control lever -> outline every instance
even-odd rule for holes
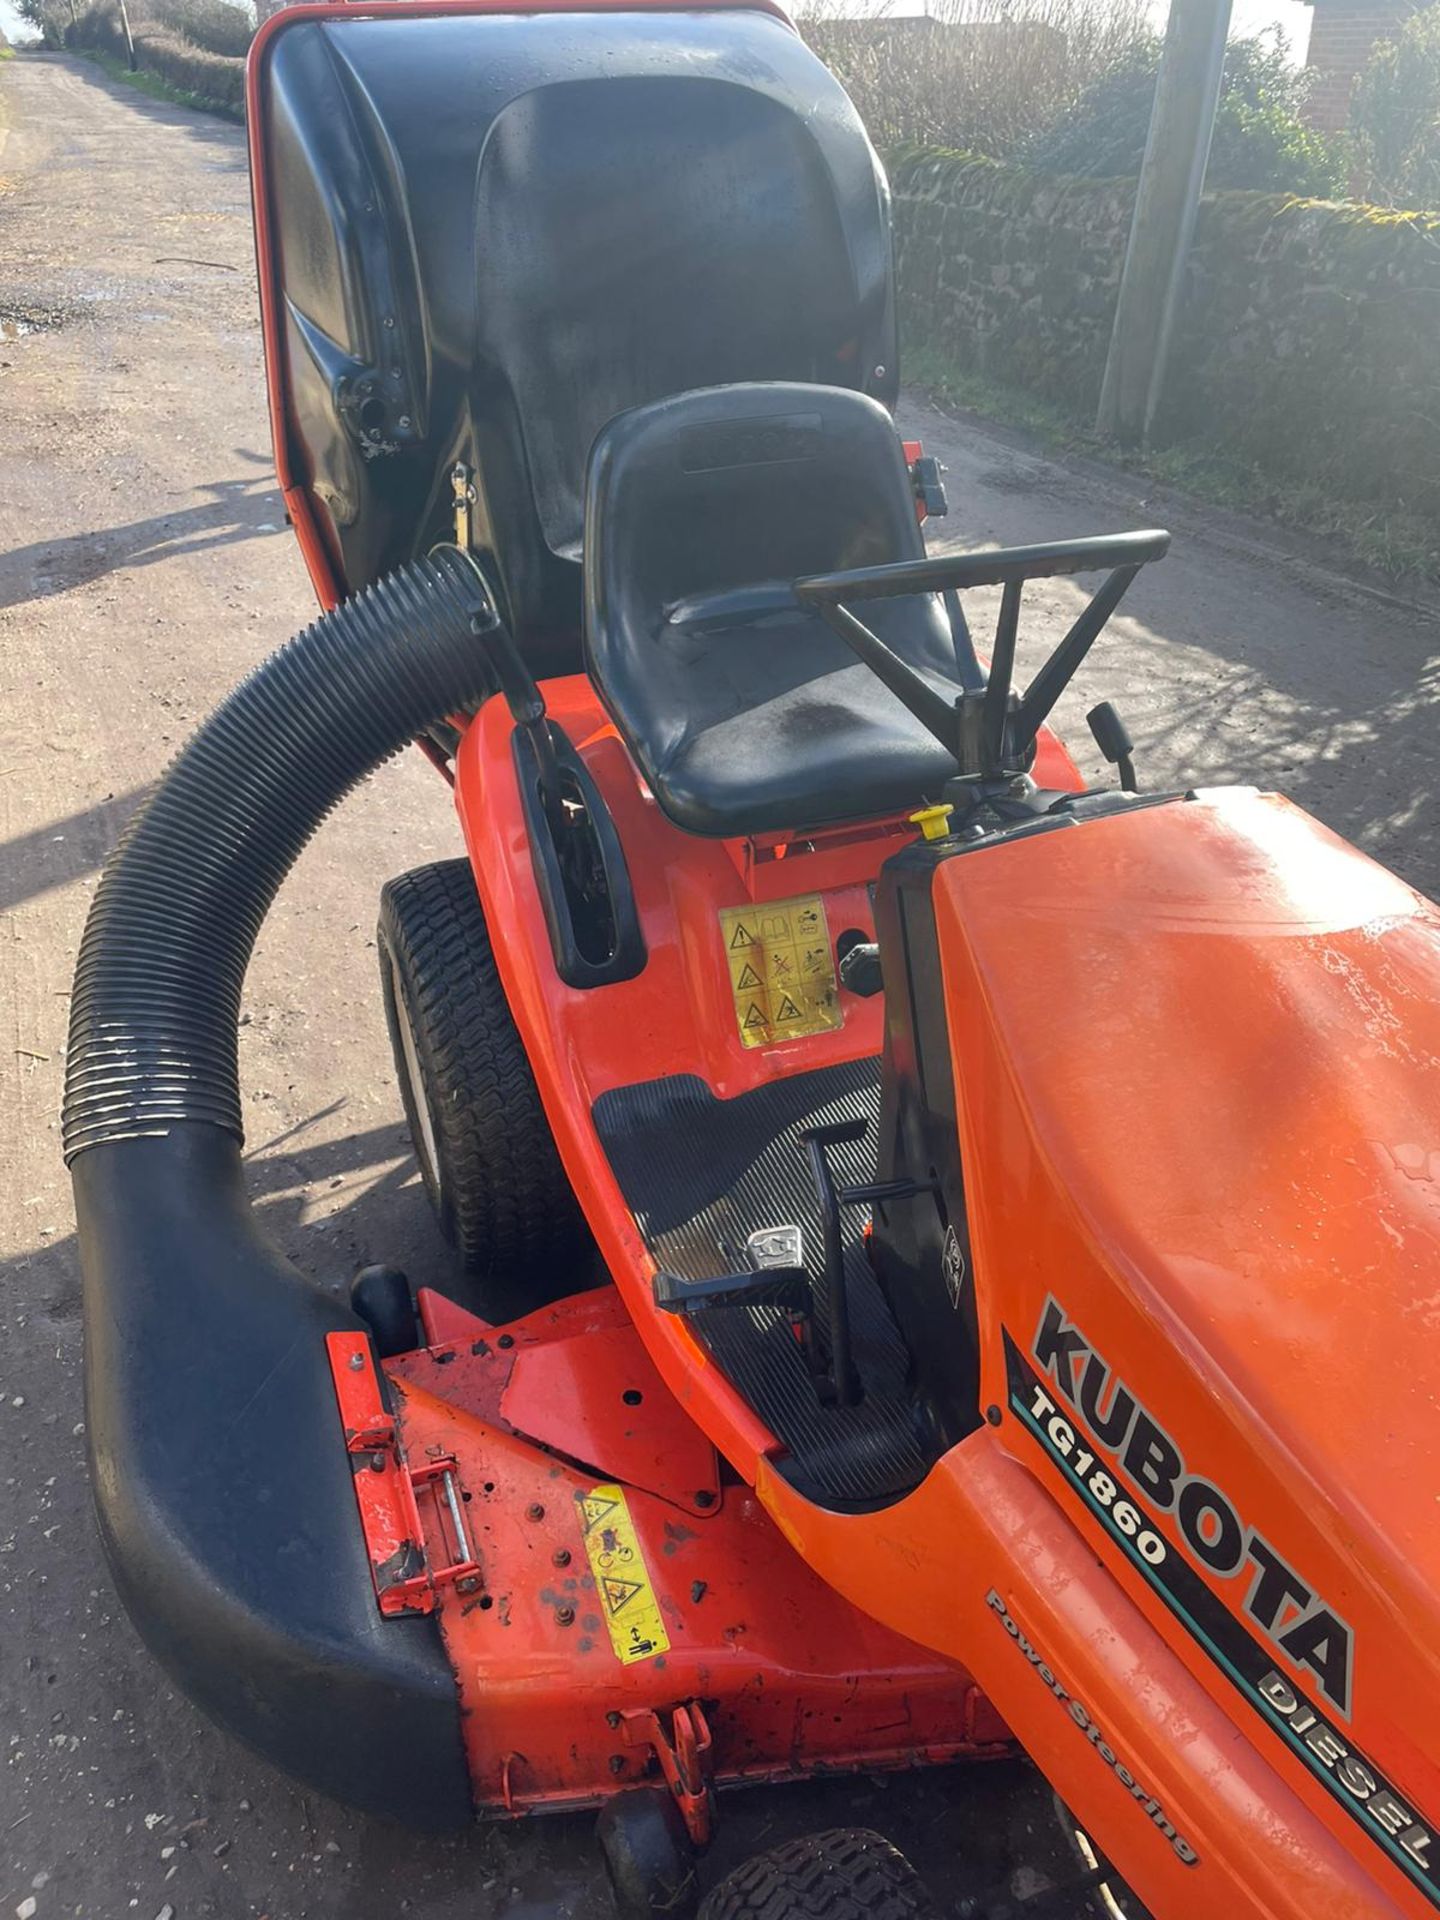
[[[836,1405],[851,1406],[860,1398],[860,1383],[852,1365],[848,1293],[844,1267],[844,1245],[840,1211],[841,1201],[826,1154],[827,1147],[855,1143],[868,1131],[869,1121],[863,1119],[805,1130],[800,1136],[807,1149],[818,1198],[822,1227],[823,1269],[825,1277],[831,1383]]]
[[[869,1120],[861,1119],[804,1130],[799,1136],[809,1156],[821,1217],[829,1351],[830,1386],[836,1406],[853,1406],[863,1398],[863,1387],[852,1359],[848,1292],[845,1271],[842,1207],[861,1207],[869,1211],[879,1204],[910,1199],[921,1193],[934,1191],[934,1182],[905,1179],[837,1185],[827,1157],[827,1148],[858,1143],[869,1129]]]
[[[753,1269],[696,1279],[686,1278],[662,1271],[656,1274],[651,1287],[655,1304],[661,1311],[684,1316],[717,1308],[733,1306],[775,1306],[807,1317],[811,1308],[811,1285],[803,1267],[779,1266],[757,1271]]]
[[[910,471],[913,490],[928,519],[948,516],[948,500],[943,479],[945,469],[937,458],[921,454],[910,464]]]
[[[489,628],[472,620],[472,629],[488,651],[498,686],[517,729],[528,744],[534,759],[543,809],[557,853],[564,843],[570,823],[565,810],[562,781],[544,695],[509,631],[497,615],[493,615]],[[493,604],[494,594],[476,555],[463,545],[451,549],[467,562]],[[468,471],[458,464],[452,475],[456,496],[457,532],[461,513],[461,480]]]
[[[1133,760],[1133,743],[1123,720],[1114,705],[1107,700],[1088,711],[1087,720],[1096,743],[1104,758],[1118,769],[1122,790],[1133,793],[1139,791]]]

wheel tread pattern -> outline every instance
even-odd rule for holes
[[[937,1920],[935,1907],[918,1875],[900,1852],[879,1834],[863,1829],[837,1829],[787,1842],[743,1864],[708,1894],[700,1909],[698,1920]]]
[[[500,981],[490,936],[468,860],[458,859],[416,869],[389,882],[382,893],[378,942],[383,975],[394,955],[426,1084],[438,1152],[440,1192],[430,1191],[443,1229],[468,1276],[520,1284],[530,1275],[546,1279],[544,1298],[554,1297],[553,1278],[562,1266],[586,1260],[590,1238],[556,1147],[533,1074]],[[392,1012],[392,1037],[403,1088],[405,1076]],[[387,1006],[394,984],[386,980]]]

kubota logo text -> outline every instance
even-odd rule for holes
[[[1315,1678],[1325,1697],[1348,1718],[1353,1660],[1352,1631],[1241,1516],[1233,1501],[1213,1482],[1189,1470],[1179,1448],[1053,1299],[1047,1303],[1028,1355],[1005,1329],[1003,1340],[1010,1410],[1072,1482],[1099,1524],[1181,1624],[1317,1781],[1428,1900],[1440,1910],[1440,1859],[1430,1859],[1437,1830],[1370,1756],[1276,1669],[1279,1655]],[[1228,1603],[1200,1570],[1236,1583]],[[1173,1517],[1178,1544],[1161,1532],[1161,1513]]]
[[[1152,1506],[1173,1515],[1183,1542],[1195,1559],[1213,1574],[1244,1579],[1242,1610],[1287,1658],[1313,1675],[1327,1701],[1349,1718],[1354,1644],[1351,1629],[1253,1528],[1246,1526],[1233,1502],[1215,1483],[1188,1471],[1180,1449],[1052,1298],[1046,1303],[1033,1344],[1034,1359],[1070,1405],[1081,1413],[1087,1430]],[[1069,1462],[1083,1443],[1044,1386],[1034,1386],[1030,1411],[1058,1454]],[[1135,1515],[1137,1547],[1153,1565],[1158,1541]],[[1098,1475],[1102,1505],[1113,1506],[1119,1490],[1102,1470]]]

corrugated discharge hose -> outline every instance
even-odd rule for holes
[[[255,940],[276,892],[310,835],[349,788],[429,725],[494,689],[486,638],[498,625],[477,572],[459,553],[440,549],[323,616],[260,666],[201,727],[132,824],[99,884],[80,949],[72,1009],[62,1132],[73,1181],[84,1281],[86,1432],[100,1530],[119,1592],[150,1649],[202,1708],[273,1762],[334,1797],[423,1826],[452,1827],[471,1818],[471,1795],[452,1672],[431,1618],[380,1619],[325,1338],[361,1326],[343,1299],[301,1275],[266,1235],[244,1189],[236,1041],[243,981]]]
[[[67,1164],[98,1143],[164,1133],[177,1123],[204,1122],[243,1138],[236,1049],[243,978],[262,922],[284,877],[323,818],[357,781],[407,744],[427,725],[490,690],[495,680],[481,636],[497,624],[473,566],[445,549],[384,579],[308,627],[255,670],[199,729],[134,822],[100,882],[83,937],[74,982],[62,1128]]]

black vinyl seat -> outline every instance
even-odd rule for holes
[[[765,382],[689,392],[621,414],[598,435],[589,463],[584,540],[586,650],[593,681],[666,815],[695,834],[734,837],[892,815],[935,799],[954,768],[952,759],[817,614],[795,604],[788,583],[809,574],[923,557],[909,477],[893,422],[880,404],[851,390]],[[950,624],[933,596],[867,604],[866,622],[949,697],[961,691]]]

